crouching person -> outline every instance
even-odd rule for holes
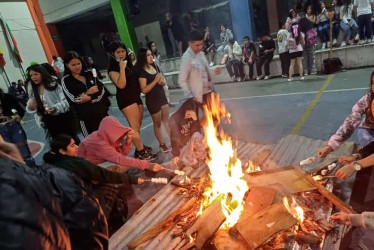
[[[206,152],[204,144],[204,136],[200,133],[201,129],[199,120],[197,116],[197,112],[198,106],[196,102],[191,98],[186,101],[177,111],[177,112],[173,114],[169,120],[170,133],[170,137],[174,164],[179,167],[184,166],[192,166],[196,165],[199,161],[204,161],[206,157]]]
[[[80,143],[77,155],[94,164],[99,164],[108,161],[120,165],[114,170],[125,173],[129,167],[143,170],[148,169],[156,172],[163,169],[159,164],[152,163],[148,160],[142,160],[127,156],[129,155],[132,145],[132,138],[135,132],[130,128],[125,128],[114,116],[106,116],[101,122],[98,130],[89,135]],[[125,138],[125,141],[122,145],[121,143]]]
[[[78,148],[71,136],[65,135],[59,135],[54,138],[51,144],[51,150],[43,156],[44,161],[57,167],[66,170],[82,180],[88,192],[93,193],[98,199],[105,216],[109,219],[114,205],[118,203],[123,205],[123,202],[117,200],[117,196],[118,192],[107,192],[107,186],[104,184],[140,184],[144,182],[144,180],[135,176],[129,175],[125,173],[121,173],[104,169],[84,159],[77,156]],[[127,214],[127,207],[122,206],[124,210]],[[126,217],[125,213],[122,217]]]

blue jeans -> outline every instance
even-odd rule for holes
[[[373,141],[374,137],[374,129],[369,129],[359,128],[358,131],[358,136],[359,144],[364,147],[369,144],[369,143]]]
[[[360,40],[366,39],[364,38],[371,39],[372,35],[371,24],[371,14],[365,14],[367,15],[362,15],[358,16],[358,27],[360,36]]]
[[[13,120],[10,121],[4,124],[0,124],[0,133],[4,140],[4,141],[15,144],[18,148],[26,164],[30,166],[35,166],[35,162],[31,154],[29,147],[28,147],[26,134],[20,123]]]
[[[330,27],[328,22],[323,22],[318,25],[318,35],[322,43],[328,42],[329,40],[329,27]]]
[[[333,39],[337,39],[339,35],[340,25],[338,22],[334,22],[333,24],[332,33]]]
[[[350,38],[350,40],[353,40],[356,35],[358,30],[358,26],[355,20],[353,19],[349,19],[348,22],[349,22],[353,25],[351,27],[346,24],[342,21],[340,23],[341,30],[342,28],[344,32],[343,41],[347,41],[346,40],[348,36],[350,30],[351,31]]]

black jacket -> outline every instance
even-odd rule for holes
[[[65,249],[67,250],[71,249],[69,235],[65,226],[60,206],[48,184],[45,173],[38,171],[20,163],[5,159],[0,159],[0,249]]]
[[[187,144],[191,137],[195,132],[201,132],[201,129],[199,119],[195,121],[190,118],[185,120],[185,114],[187,110],[195,110],[196,114],[198,114],[197,110],[198,108],[196,103],[192,99],[188,99],[169,119],[170,135],[171,146],[172,148],[172,153],[174,157],[179,156],[182,149]]]
[[[16,98],[9,94],[3,93],[0,92],[0,106],[2,109],[2,114],[6,116],[10,116],[14,115],[12,111],[10,110],[15,109],[16,109],[19,116],[22,117],[24,116],[25,112],[25,111],[18,102]]]
[[[110,104],[108,97],[105,92],[105,89],[103,85],[100,81],[96,79],[96,84],[91,71],[87,71],[89,72],[84,72],[84,76],[86,80],[86,84],[78,80],[71,75],[64,76],[61,81],[63,90],[66,97],[71,106],[76,110],[78,118],[81,120],[89,119],[93,116],[106,116],[108,112]],[[99,90],[97,93],[90,95],[91,99],[92,100],[82,104],[78,103],[74,100],[82,94],[86,93],[88,89],[97,84]]]
[[[65,224],[69,232],[71,241],[72,249],[86,250],[87,249],[108,249],[108,238],[109,240],[107,221],[98,201],[89,187],[87,187],[84,181],[70,172],[61,168],[49,164],[45,164],[41,167],[46,171],[49,177],[49,183],[53,191],[61,206],[62,211]]]

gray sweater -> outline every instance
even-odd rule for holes
[[[47,103],[48,108],[55,108],[55,110],[52,115],[57,115],[68,112],[70,109],[69,103],[66,99],[61,86],[59,84],[56,89],[52,91],[45,89],[44,90],[43,96],[41,96],[41,99],[46,101]],[[26,106],[26,111],[31,114],[36,113],[37,110],[30,110],[29,108],[29,104],[34,101],[35,101],[35,97],[33,92],[31,92],[31,94]]]

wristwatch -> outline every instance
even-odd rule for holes
[[[362,168],[362,166],[356,161],[355,160],[353,167],[355,171],[360,171]]]

